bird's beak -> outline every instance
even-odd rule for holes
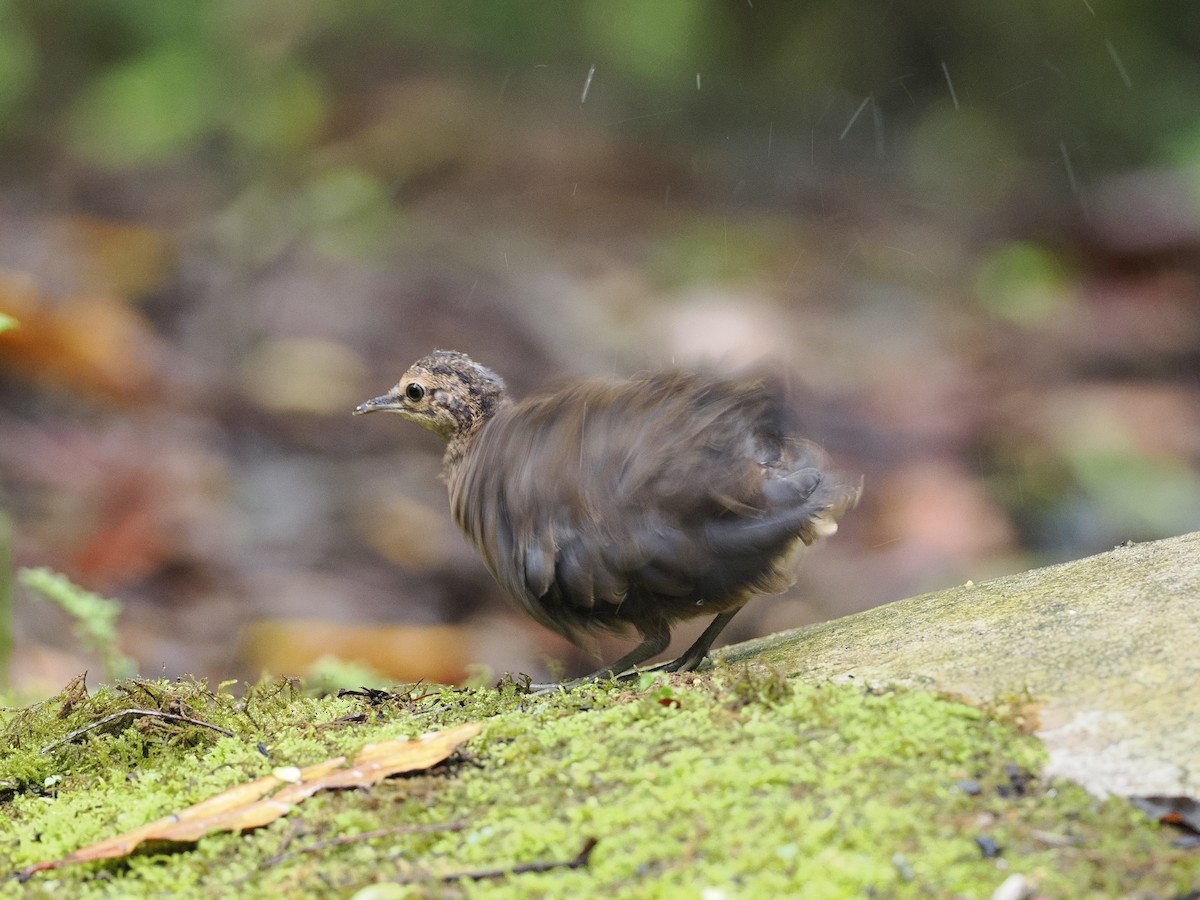
[[[385,411],[389,410],[396,411],[403,408],[403,399],[389,394],[374,398],[363,403],[357,406],[352,414],[356,415],[360,415],[376,411]]]

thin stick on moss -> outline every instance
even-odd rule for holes
[[[459,880],[483,880],[504,877],[510,875],[545,872],[560,869],[574,869],[583,868],[588,865],[591,854],[598,842],[597,838],[589,837],[578,854],[570,860],[562,861],[541,861],[525,863],[509,867],[461,871],[440,876],[439,880],[443,882],[451,882]]]
[[[211,729],[229,737],[235,736],[232,731],[205,721],[173,713],[169,713],[155,710],[131,708],[110,714],[88,725],[73,732],[41,749],[40,753],[45,754],[58,747],[76,740],[88,732],[104,726],[110,722],[126,716],[141,716],[158,718],[185,723]]]

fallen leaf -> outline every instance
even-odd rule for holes
[[[317,619],[265,619],[250,623],[242,629],[237,652],[251,670],[284,671],[302,670],[329,656],[365,666],[394,680],[411,682],[423,679],[444,684],[457,684],[468,676],[470,634],[462,627],[455,625],[356,625]]]
[[[66,297],[45,296],[30,278],[9,272],[0,272],[0,301],[9,317],[19,319],[21,327],[4,332],[3,367],[22,372],[38,380],[66,387],[75,395],[124,403],[135,403],[156,397],[162,390],[162,375],[166,368],[166,346],[144,314],[123,298],[106,294],[83,294]]]
[[[266,825],[287,814],[305,799],[322,790],[371,786],[392,775],[429,768],[448,757],[458,746],[478,734],[481,729],[480,723],[468,723],[424,736],[414,740],[397,740],[365,745],[349,768],[345,767],[345,757],[338,757],[301,769],[299,779],[291,784],[272,774],[224,791],[183,810],[122,834],[86,846],[62,858],[37,863],[22,871],[19,877],[22,882],[38,872],[59,868],[68,864],[127,856],[145,841],[194,842],[210,833],[253,829]]]

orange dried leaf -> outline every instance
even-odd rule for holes
[[[428,768],[445,759],[461,744],[481,731],[480,723],[468,723],[410,741],[400,740],[365,745],[351,768],[343,768],[346,758],[338,757],[301,769],[299,782],[286,784],[275,775],[266,776],[224,791],[183,810],[117,836],[88,845],[60,859],[41,862],[27,868],[21,875],[22,881],[37,872],[74,863],[127,856],[146,840],[192,842],[214,832],[247,830],[268,824],[287,814],[299,803],[321,790],[371,786],[394,774]]]
[[[323,657],[330,656],[359,663],[398,681],[431,681],[454,684],[466,679],[471,658],[467,648],[470,642],[464,627],[445,625],[356,625],[325,619],[293,619],[266,619],[248,624],[242,631],[238,652],[255,670],[292,671],[305,668]]]
[[[0,306],[21,322],[21,328],[5,332],[0,346],[2,366],[26,373],[39,380],[69,386],[74,393],[121,402],[135,402],[155,396],[160,389],[167,349],[147,318],[124,299],[103,293],[54,298],[42,294],[31,278],[0,271]]]

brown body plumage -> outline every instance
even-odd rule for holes
[[[395,411],[446,439],[445,472],[454,520],[478,549],[499,584],[532,618],[577,642],[589,632],[635,628],[643,639],[636,649],[594,675],[618,674],[665,649],[674,622],[707,614],[717,617],[698,641],[667,669],[690,670],[700,664],[718,633],[753,594],[779,592],[791,584],[791,551],[836,530],[836,517],[857,500],[858,491],[824,472],[820,448],[794,435],[780,386],[765,378],[726,378],[676,371],[619,381],[585,380],[555,393],[513,403],[498,376],[458,352],[436,351],[413,365],[390,393],[360,405],[355,412]]]

